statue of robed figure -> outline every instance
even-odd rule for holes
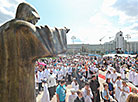
[[[40,18],[38,14],[34,8],[30,5],[26,3],[22,3],[18,6],[15,19],[13,19],[0,26],[0,102],[35,102],[36,100],[35,96],[34,79],[34,70],[33,65],[36,59],[41,58],[39,57],[55,56],[60,53],[64,53],[65,52],[67,48],[67,44],[66,35],[69,31],[66,27],[59,29],[58,28],[50,29],[47,25],[43,26],[35,26],[35,25]]]

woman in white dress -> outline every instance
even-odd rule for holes
[[[120,98],[121,86],[122,85],[121,76],[118,76],[117,78],[115,90],[115,97],[118,102]]]
[[[122,84],[120,96],[120,98],[119,102],[126,102],[126,100],[128,96],[129,92],[129,88],[126,83],[127,82],[123,81]]]

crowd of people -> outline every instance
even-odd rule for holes
[[[121,57],[117,56],[113,57],[99,57],[91,56],[73,55],[75,56],[71,56],[52,58],[40,59],[36,62],[35,67],[35,81],[36,91],[39,95],[43,89],[44,93],[41,100],[43,102],[50,102],[53,96],[56,94],[57,100],[57,102],[101,102],[102,99],[105,102],[127,102],[127,97],[131,94],[137,94],[137,89],[134,88],[131,93],[129,88],[127,84],[127,80],[130,80],[129,81],[137,87],[138,85],[138,57],[134,58],[130,57]],[[99,88],[101,87],[99,81],[98,74],[99,76],[99,70],[103,71],[106,73],[105,78],[105,83],[103,83],[103,89]],[[66,99],[66,90],[67,92],[66,86],[70,84],[72,88],[70,90],[71,94],[68,97],[68,99]],[[122,75],[118,75],[119,72]],[[127,78],[127,73],[128,75],[128,79]]]

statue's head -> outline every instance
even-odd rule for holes
[[[27,21],[35,25],[38,21],[40,19],[39,15],[35,9],[30,5],[26,3],[23,3],[19,4],[19,5],[16,12],[16,17],[14,18]]]

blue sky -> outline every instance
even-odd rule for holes
[[[0,5],[1,3],[0,10],[0,16],[1,14],[0,20],[0,24],[2,24],[7,21],[13,18],[14,18],[15,13],[17,5],[21,2],[27,2],[34,6],[38,12],[40,16],[40,21],[36,24],[39,25],[47,25],[51,27],[63,27],[65,26],[71,29],[71,30],[67,36],[68,43],[71,44],[72,42],[71,38],[73,35],[77,37],[75,43],[96,44],[100,44],[99,39],[105,36],[105,37],[102,42],[103,43],[107,41],[114,39],[116,33],[121,30],[124,32],[124,36],[127,34],[131,34],[131,41],[136,40],[137,40],[138,36],[137,30],[138,30],[138,0],[0,0]],[[112,37],[112,39],[109,39],[109,37]]]

